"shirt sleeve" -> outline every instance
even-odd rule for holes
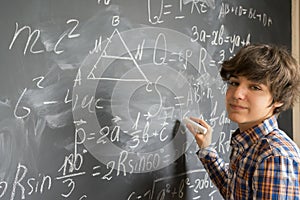
[[[272,156],[265,159],[260,163],[255,171],[254,170],[253,183],[254,199],[297,199],[299,200],[300,196],[300,166],[300,162],[290,158],[281,156]]]
[[[227,183],[228,173],[227,175],[228,170],[228,166],[222,158],[220,158],[217,152],[213,146],[210,146],[199,150],[197,154],[199,158],[210,177],[210,178],[215,185],[219,190],[222,196],[225,198],[227,191]]]

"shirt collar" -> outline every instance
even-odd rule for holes
[[[238,129],[232,134],[231,141],[231,145],[232,147],[237,145],[245,149],[246,149],[253,144],[257,142],[256,141],[273,131],[274,129],[278,129],[277,117],[274,115],[269,118],[265,120],[261,123],[253,127],[242,132]]]

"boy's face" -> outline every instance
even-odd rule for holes
[[[228,87],[226,95],[226,107],[228,114],[229,119],[237,123],[241,131],[243,131],[256,125],[260,123],[267,118],[273,115],[273,112],[276,107],[279,107],[283,104],[276,102],[271,105],[273,99],[269,89],[267,85],[266,85],[248,80],[245,76],[231,76],[228,82]]]

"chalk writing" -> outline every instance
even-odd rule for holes
[[[35,54],[44,53],[45,51],[44,49],[36,50],[33,49],[36,44],[40,38],[41,36],[41,30],[35,29],[33,32],[32,29],[30,26],[23,26],[23,27],[19,29],[19,25],[16,21],[15,28],[15,32],[12,40],[9,46],[10,51],[11,50],[16,41],[16,40],[22,32],[22,31],[27,30],[28,30],[28,36],[23,53],[25,55],[27,52],[29,45],[30,45],[30,54],[31,53]],[[70,39],[75,38],[80,36],[80,34],[76,33],[75,34],[75,30],[79,24],[79,21],[75,19],[71,19],[66,22],[67,24],[72,23],[74,23],[74,25],[71,29],[70,31],[65,31],[67,32],[63,33],[61,37],[59,38],[54,46],[54,51],[56,54],[60,54],[64,52],[64,50],[60,50],[58,49],[59,45],[65,37],[69,38]],[[32,37],[35,36],[34,40]],[[30,43],[31,43],[32,40],[32,42],[31,46]]]
[[[0,197],[1,199],[5,194],[5,193],[9,192],[9,200],[13,200],[16,199],[16,195],[20,193],[21,199],[31,198],[29,197],[31,196],[35,193],[43,194],[46,190],[51,190],[52,184],[52,179],[51,177],[47,175],[39,174],[38,177],[27,177],[28,169],[25,165],[19,163],[16,171],[14,180],[12,184],[12,187],[8,187],[8,183],[4,181],[0,181],[0,185],[4,185],[4,187],[1,186],[2,191]],[[8,188],[11,188],[11,191],[8,191]]]
[[[219,15],[219,18],[223,18],[227,15],[229,14],[233,14],[240,17],[241,16],[247,16],[249,19],[256,20],[262,23],[263,25],[268,27],[272,25],[272,18],[265,13],[260,12],[253,8],[246,8],[242,6],[233,6],[229,4],[225,3],[222,3]]]
[[[6,27],[1,34],[3,43],[0,57],[4,64],[1,73],[0,126],[0,158],[5,164],[0,166],[0,199],[76,199],[80,200],[91,199],[163,200],[172,199],[221,199],[220,195],[195,154],[198,149],[193,137],[181,121],[184,117],[193,116],[206,120],[214,129],[213,144],[216,151],[228,160],[230,149],[230,135],[235,131],[236,127],[227,116],[224,99],[227,87],[219,75],[220,65],[227,59],[233,56],[240,47],[255,42],[270,42],[275,43],[281,40],[285,43],[285,33],[277,33],[278,26],[289,31],[289,7],[286,2],[266,0],[265,2],[212,0],[134,0],[127,1],[111,0],[83,1],[78,0],[55,3],[47,1],[35,2],[17,2],[13,0],[0,7]],[[12,8],[23,7],[24,11],[18,12]]]

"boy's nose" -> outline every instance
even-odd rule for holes
[[[236,87],[234,91],[233,96],[235,99],[244,99],[246,95],[246,88],[242,87],[243,86],[240,86]]]

